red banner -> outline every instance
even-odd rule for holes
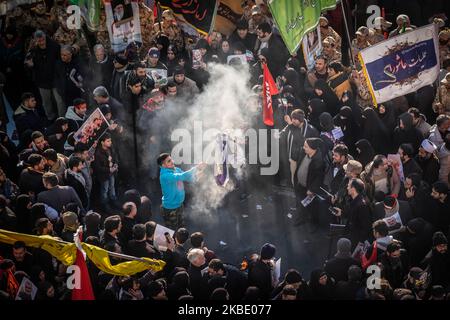
[[[267,64],[263,64],[263,118],[264,124],[270,126],[274,126],[273,110],[272,105],[272,95],[276,95],[279,93],[275,82],[267,66]]]

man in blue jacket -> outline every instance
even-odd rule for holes
[[[176,230],[179,228],[184,226],[183,215],[183,203],[185,198],[184,183],[182,182],[194,182],[195,175],[200,172],[207,166],[204,162],[184,172],[179,168],[176,167],[169,153],[163,153],[158,157],[157,162],[161,169],[160,174],[160,182],[163,196],[162,198],[161,213],[164,219],[166,227]]]

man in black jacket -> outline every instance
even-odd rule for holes
[[[62,103],[61,98],[57,92],[54,81],[55,67],[55,62],[60,59],[60,49],[59,45],[46,36],[46,34],[41,30],[37,30],[34,35],[30,51],[26,54],[25,65],[32,69],[33,79],[35,84],[39,89],[42,99],[43,106],[46,114],[47,119],[51,121],[57,118],[57,113],[56,113],[52,103],[52,97],[56,99],[57,104]]]
[[[27,160],[29,166],[21,172],[19,180],[19,188],[22,194],[28,194],[32,193],[35,195],[45,190],[46,190],[43,183],[42,178],[44,173],[45,167],[45,160],[42,155],[36,154],[31,154]]]
[[[104,222],[104,228],[103,232],[100,237],[100,242],[103,248],[109,248],[114,247],[116,252],[122,252],[122,247],[118,237],[121,231],[122,226],[121,217],[118,215],[113,215],[106,218]]]
[[[19,137],[22,137],[23,133],[28,130],[33,131],[37,131],[44,132],[45,128],[45,121],[43,117],[39,113],[36,107],[37,102],[33,93],[27,92],[22,95],[21,100],[21,104],[14,113],[14,119]]]
[[[271,293],[274,288],[273,285],[272,276],[274,268],[274,264],[273,257],[275,256],[276,248],[275,246],[269,243],[265,243],[262,247],[260,251],[260,255],[255,257],[255,259],[249,263],[248,268],[248,285],[258,287],[260,291],[260,297],[263,299],[268,299]]]
[[[248,21],[244,19],[240,19],[236,24],[236,29],[232,34],[230,37],[230,44],[233,46],[238,43],[242,43],[245,47],[245,49],[251,51],[252,53],[255,49],[255,46],[257,38],[258,37],[254,34],[249,33],[249,28]]]
[[[344,209],[336,208],[336,216],[340,216],[342,215],[347,222],[346,224],[350,240],[354,246],[360,242],[363,243],[369,239],[371,229],[372,213],[369,205],[364,198],[364,191],[365,187],[363,181],[359,179],[351,179],[348,184],[347,189],[348,193],[352,199],[348,206]]]
[[[383,266],[383,273],[386,280],[388,280],[392,288],[399,288],[402,284],[403,281],[409,270],[409,266],[407,260],[406,253],[401,248],[400,244],[397,242],[393,242],[388,245],[386,251],[382,256],[380,261]]]
[[[286,136],[286,140],[287,158],[289,160],[290,174],[290,181],[293,185],[294,177],[294,173],[297,166],[297,162],[293,159],[297,159],[303,147],[304,143],[307,138],[318,137],[319,133],[316,128],[309,124],[305,118],[305,114],[303,110],[299,109],[296,109],[291,112],[290,118],[287,114],[284,118],[288,125],[280,132],[280,139],[285,139],[284,137]]]
[[[346,177],[346,173],[343,167],[348,163],[349,159],[349,152],[348,147],[344,144],[338,144],[333,147],[332,154],[333,161],[326,172],[324,184],[328,187],[331,194],[336,194],[343,182]]]
[[[296,222],[296,226],[303,223],[302,218],[305,218],[305,214],[309,214],[313,225],[312,233],[316,230],[319,222],[318,211],[318,205],[316,195],[321,193],[320,188],[322,184],[324,175],[324,163],[322,159],[321,147],[322,141],[320,138],[306,138],[303,148],[303,151],[299,153],[299,157],[296,161],[297,167],[294,176],[294,188],[296,196],[297,208],[300,216],[300,220]]]
[[[133,234],[133,239],[128,242],[127,249],[127,253],[132,256],[139,257],[147,257],[153,259],[160,259],[160,254],[153,247],[153,246],[146,241],[147,237],[146,236],[146,228],[144,224],[137,224],[133,226],[132,232]]]
[[[87,118],[86,116],[87,108],[87,104],[85,100],[80,98],[77,98],[73,100],[73,106],[68,106],[66,114],[65,112],[65,117],[68,121],[69,127],[68,132],[76,132],[82,125]]]
[[[95,159],[93,163],[94,174],[96,178],[100,184],[101,192],[100,199],[103,206],[109,209],[108,199],[113,201],[117,200],[115,189],[115,174],[118,170],[118,166],[116,158],[111,148],[112,144],[111,136],[106,133],[100,138],[98,147],[96,149],[95,155]]]
[[[77,57],[75,57],[71,46],[63,46],[60,51],[61,59],[55,62],[55,70],[54,85],[58,94],[62,100],[62,103],[58,103],[58,113],[60,117],[65,115],[68,105],[75,99],[82,97],[85,91],[83,87],[85,86],[84,82],[85,74],[84,68],[78,61]]]
[[[136,224],[137,206],[132,202],[126,202],[122,208],[123,217],[122,218],[122,226],[119,237],[122,247],[125,251],[129,249],[125,246],[127,246],[129,242],[133,237],[133,229]]]
[[[225,280],[225,290],[226,288],[232,300],[240,301],[243,297],[247,288],[247,274],[241,271],[237,268],[231,265],[225,264],[219,259],[212,259],[208,265],[208,272],[211,277],[223,277]]]
[[[84,166],[83,160],[79,157],[73,155],[69,160],[68,165],[68,169],[65,170],[64,174],[64,178],[66,185],[71,186],[76,192],[81,201],[84,208],[88,208],[89,202],[88,195],[86,189],[86,182],[81,172],[83,170]]]
[[[190,286],[193,297],[197,300],[204,300],[208,298],[207,293],[208,293],[207,286],[204,279],[202,275],[202,270],[207,266],[203,250],[199,249],[193,249],[189,252],[187,257],[190,263],[188,270],[190,281]]]
[[[276,35],[272,32],[272,28],[269,23],[265,22],[259,24],[256,30],[258,38],[257,51],[258,56],[260,55],[264,56],[267,60],[268,67],[274,79],[279,76],[282,76],[286,63],[289,57],[286,47],[280,37]]]
[[[421,167],[419,165],[414,158],[415,151],[414,150],[411,144],[407,143],[403,143],[405,144],[401,144],[398,150],[398,153],[402,162],[404,177],[405,177],[413,173],[417,173],[418,174],[422,177],[423,172]]]
[[[450,284],[450,254],[448,250],[448,241],[446,236],[441,232],[436,232],[433,236],[432,240],[433,244],[432,250],[428,253],[423,262],[424,268],[429,267],[431,274],[432,281],[431,285],[441,285],[448,291]]]
[[[419,148],[418,153],[414,159],[423,171],[423,180],[431,185],[433,183],[438,180],[439,176],[439,172],[440,166],[439,161],[435,153],[437,147],[434,143],[427,139],[424,139],[421,144]]]
[[[360,266],[359,262],[351,256],[351,248],[352,246],[351,241],[345,238],[340,238],[337,243],[337,252],[333,258],[327,261],[326,261],[324,269],[327,273],[337,281],[348,281],[348,270],[350,266],[355,265]]]
[[[48,172],[42,176],[42,180],[44,185],[47,190],[39,193],[37,197],[37,202],[42,202],[48,205],[54,209],[58,212],[61,213],[66,206],[70,203],[75,203],[84,213],[84,208],[77,194],[73,188],[69,186],[59,186],[58,178],[56,174]]]

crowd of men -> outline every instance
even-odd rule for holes
[[[96,33],[67,29],[65,8],[69,1],[57,0],[18,6],[3,18],[0,46],[0,92],[5,98],[0,104],[0,229],[28,234],[54,236],[71,243],[78,227],[83,226],[85,241],[112,252],[163,260],[167,263],[162,271],[115,277],[103,272],[88,260],[89,273],[96,298],[118,300],[261,300],[356,299],[365,300],[443,300],[450,297],[450,254],[447,247],[450,228],[450,31],[445,9],[446,1],[437,1],[432,15],[415,19],[424,13],[390,15],[395,21],[380,17],[375,19],[375,29],[359,25],[349,45],[342,28],[340,10],[326,12],[319,21],[324,53],[316,58],[314,68],[307,71],[302,51],[291,57],[278,33],[265,0],[243,2],[244,14],[236,24],[236,30],[228,37],[217,32],[196,39],[184,33],[170,10],[163,11],[160,23],[156,22],[151,9],[139,2],[142,43],[131,43],[124,52],[112,53],[104,21]],[[294,190],[297,202],[295,225],[308,224],[313,232],[324,224],[341,226],[336,254],[304,279],[299,266],[292,266],[279,280],[274,276],[276,247],[268,242],[246,262],[238,266],[228,265],[206,247],[203,234],[183,225],[182,219],[170,226],[176,229],[173,239],[168,239],[167,250],[162,252],[154,242],[156,223],[151,218],[157,211],[144,193],[160,190],[158,154],[170,151],[171,122],[164,116],[171,105],[184,104],[178,115],[182,119],[193,100],[205,89],[215,64],[226,64],[228,55],[252,53],[248,63],[252,76],[250,86],[262,105],[262,64],[266,63],[281,92],[274,99],[275,128],[280,129],[280,169],[276,183]],[[383,40],[414,29],[427,23],[434,23],[439,30],[440,75],[435,84],[379,105],[374,105],[360,66],[350,63],[359,51]],[[0,299],[14,299],[18,288],[11,284],[28,277],[38,289],[37,300],[71,299],[66,283],[66,267],[42,249],[31,248],[19,240],[13,245],[0,244]],[[76,140],[74,134],[98,107],[111,125],[92,147]],[[366,270],[373,264],[381,269],[381,286],[366,287]],[[147,72],[148,68],[167,69],[168,83],[160,86]],[[192,67],[192,49],[201,50],[202,64]],[[16,127],[13,137],[6,135],[8,122]],[[5,101],[14,110],[12,119],[7,116]],[[261,127],[262,113],[260,108],[254,120]],[[117,258],[110,258],[113,263],[122,262]],[[335,135],[337,127],[344,135]]]

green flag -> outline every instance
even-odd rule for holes
[[[101,0],[70,0],[70,4],[77,5],[80,7],[81,14],[88,28],[91,32],[97,31],[100,23],[99,14],[100,16],[100,8]]]
[[[286,46],[292,55],[293,55],[298,49],[305,34],[317,27],[319,17],[322,11],[335,8],[338,1],[336,0],[269,0],[269,7],[275,22],[278,28]]]

